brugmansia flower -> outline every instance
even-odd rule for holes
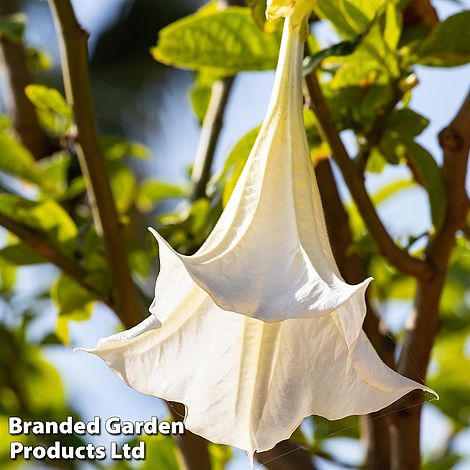
[[[301,113],[302,47],[299,24],[287,19],[285,25],[273,95],[264,124],[229,204],[213,232],[199,252],[194,257],[182,257],[159,236],[161,267],[150,317],[133,329],[101,340],[92,353],[100,357],[130,386],[144,393],[185,404],[187,411],[185,423],[188,429],[212,441],[245,449],[252,457],[255,451],[266,451],[290,435],[307,415],[316,414],[332,419],[379,410],[415,388],[427,388],[394,372],[381,361],[361,329],[366,310],[364,293],[368,280],[358,286],[349,286],[341,279],[329,246],[320,199],[308,153]]]

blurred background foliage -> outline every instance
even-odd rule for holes
[[[228,200],[260,127],[234,137],[207,179],[203,194],[196,194],[189,161],[180,159],[181,143],[170,159],[159,160],[159,145],[173,147],[162,130],[168,120],[175,129],[169,137],[185,141],[188,121],[174,117],[187,112],[183,100],[191,105],[195,127],[203,124],[215,86],[240,72],[272,70],[276,64],[280,36],[279,24],[264,22],[264,0],[248,0],[248,6],[220,10],[215,3],[190,0],[125,0],[106,3],[100,10],[100,23],[91,36],[91,75],[102,146],[111,186],[121,221],[126,226],[127,254],[134,278],[144,299],[152,299],[158,252],[145,227],[152,224],[181,253],[193,253],[206,238]],[[61,373],[46,359],[45,352],[77,344],[70,335],[70,323],[88,321],[97,304],[106,304],[110,297],[109,268],[100,238],[93,223],[88,196],[73,145],[74,115],[63,96],[56,45],[46,2],[31,0],[17,3],[19,13],[0,17],[0,40],[26,45],[26,60],[33,79],[24,92],[33,105],[50,150],[39,156],[18,139],[9,109],[8,83],[2,83],[3,111],[0,121],[0,213],[25,229],[24,235],[3,231],[0,253],[0,384],[0,468],[35,467],[36,463],[8,460],[7,416],[17,415],[29,420],[60,420],[69,414],[79,417],[62,384]],[[383,0],[334,2],[320,0],[312,22],[305,72],[320,66],[323,91],[339,128],[350,141],[348,145],[357,151],[355,161],[368,177],[395,167],[405,169],[398,178],[386,181],[371,195],[378,208],[396,197],[406,212],[411,189],[421,188],[427,195],[430,226],[422,233],[396,233],[393,238],[411,253],[419,253],[430,234],[439,229],[445,212],[446,196],[438,165],[440,156],[431,154],[416,138],[430,125],[428,119],[409,106],[418,83],[416,66],[457,67],[470,62],[470,11],[461,11],[440,22],[428,16],[412,17],[406,1],[388,2]],[[441,399],[432,403],[436,422],[445,423],[439,445],[425,455],[424,469],[468,468],[470,462],[460,442],[470,443],[470,254],[469,229],[459,234],[441,304],[441,326],[433,354],[428,384],[439,392]],[[351,250],[358,252],[375,280],[370,289],[372,300],[391,323],[391,333],[399,340],[405,323],[390,318],[400,310],[408,311],[415,292],[415,279],[400,274],[378,255],[356,208],[343,189],[354,238]],[[357,417],[331,422],[315,416],[306,420],[293,439],[313,452],[320,468],[354,468],[361,465],[361,454],[353,451],[361,432]],[[93,462],[97,468],[151,468],[178,469],[176,447],[170,437],[143,437],[148,442],[149,460],[142,464]],[[82,283],[47,265],[31,234],[40,236],[57,254],[77,262],[83,275]],[[328,158],[331,151],[319,132],[313,112],[306,108],[305,121],[313,162]],[[244,468],[227,447],[210,445],[213,469]],[[54,325],[38,327],[38,319],[52,304],[55,314]],[[43,462],[43,467],[76,468],[77,462]],[[48,444],[53,437],[27,436],[25,442]],[[93,1],[78,10],[92,14]],[[81,445],[79,438],[70,438],[66,445]],[[174,170],[187,164],[185,176]]]

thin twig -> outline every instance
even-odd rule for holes
[[[14,129],[19,141],[28,149],[35,158],[39,159],[52,153],[53,146],[47,135],[40,127],[34,107],[25,94],[24,88],[31,83],[31,75],[27,65],[25,48],[21,42],[15,42],[0,34],[0,62],[3,62],[5,78],[2,90],[9,114],[12,118]],[[9,15],[17,12],[17,0],[1,0],[0,5],[0,16]]]
[[[432,276],[432,270],[424,261],[414,258],[397,246],[387,231],[379,217],[367,192],[362,178],[358,172],[354,163],[351,159],[339,135],[338,129],[324,98],[315,70],[306,76],[307,86],[311,103],[323,133],[331,149],[335,160],[341,171],[346,184],[365,223],[380,252],[391,264],[404,273],[423,279]]]
[[[205,196],[207,184],[211,176],[211,170],[214,157],[221,130],[223,125],[223,118],[226,106],[233,83],[235,77],[227,77],[218,80],[212,85],[209,106],[203,122],[199,143],[192,174],[192,179],[194,184],[194,188],[191,197],[193,201]]]
[[[0,213],[0,225],[18,237],[24,243],[32,249],[38,255],[56,266],[72,279],[96,296],[100,300],[112,307],[110,299],[103,296],[103,292],[98,292],[93,284],[87,281],[87,273],[75,260],[70,258],[63,254],[40,233],[33,229],[27,226],[17,222]]]
[[[60,46],[63,77],[67,100],[73,109],[76,125],[76,149],[82,173],[85,177],[93,211],[94,220],[97,231],[102,237],[112,279],[112,292],[118,316],[127,327],[133,326],[141,320],[142,310],[138,300],[127,258],[127,251],[123,227],[119,219],[108,178],[104,159],[98,139],[93,108],[88,70],[87,34],[78,24],[70,0],[49,0],[55,23]]]

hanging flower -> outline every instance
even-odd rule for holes
[[[395,401],[413,389],[431,390],[396,373],[382,362],[361,329],[366,309],[364,294],[369,279],[358,286],[347,286],[339,275],[327,237],[320,199],[308,153],[301,111],[301,69],[302,49],[299,26],[287,19],[284,29],[279,62],[271,103],[257,141],[227,207],[215,229],[199,252],[190,258],[179,255],[159,235],[161,269],[156,285],[156,294],[151,316],[135,328],[101,340],[92,353],[102,358],[124,382],[142,393],[186,404],[186,428],[212,441],[245,449],[252,458],[254,452],[268,450],[280,441],[288,438],[305,417],[314,414],[330,419],[376,411]]]

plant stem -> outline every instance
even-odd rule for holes
[[[332,151],[335,161],[339,167],[348,188],[368,229],[378,248],[380,254],[386,258],[391,264],[404,273],[409,274],[421,279],[429,278],[432,274],[432,270],[424,261],[414,258],[398,247],[390,236],[379,217],[367,192],[362,178],[350,157],[341,139],[336,125],[322,93],[315,69],[306,78],[311,105],[315,113],[322,131]]]
[[[212,85],[211,96],[208,109],[203,122],[200,139],[193,169],[192,176],[194,187],[191,197],[193,201],[205,196],[206,194],[206,186],[211,176],[211,169],[218,141],[223,124],[223,118],[226,106],[233,83],[235,77],[227,77],[218,80]]]
[[[141,307],[138,301],[127,258],[127,251],[123,227],[119,220],[108,178],[104,159],[98,138],[95,122],[88,71],[87,33],[78,24],[70,0],[49,0],[55,23],[61,51],[61,59],[64,83],[67,100],[73,110],[76,124],[76,149],[82,173],[86,179],[88,193],[91,201],[95,226],[103,241],[112,279],[112,293],[116,312],[123,323],[128,327],[133,326],[141,320]]]
[[[398,372],[417,381],[424,381],[435,337],[438,331],[439,305],[446,278],[449,261],[455,242],[456,231],[464,226],[469,208],[469,201],[465,186],[470,145],[470,92],[453,120],[439,135],[439,140],[443,153],[443,176],[447,194],[447,212],[442,228],[429,243],[425,253],[427,262],[433,267],[435,273],[432,279],[418,281],[413,313],[408,327],[399,361]],[[403,398],[399,404],[402,408],[394,417],[392,469],[397,470],[401,469],[412,470],[420,469],[420,415],[422,400],[422,393],[414,392]]]
[[[0,62],[4,63],[5,87],[2,87],[4,97],[9,113],[12,118],[16,135],[23,146],[28,149],[37,160],[52,153],[54,149],[48,137],[39,125],[35,109],[24,92],[25,87],[31,83],[31,75],[27,65],[25,48],[21,42],[13,42],[3,35],[0,35]],[[0,17],[18,12],[16,0],[1,0],[0,5]]]
[[[81,28],[76,19],[70,0],[48,0],[54,17],[61,48],[62,65],[66,97],[73,110],[77,129],[76,148],[82,172],[87,182],[96,229],[103,239],[111,274],[115,304],[115,312],[126,327],[132,327],[141,320],[141,307],[138,301],[127,258],[127,252],[123,228],[120,222],[106,172],[105,162],[98,139],[93,110],[88,69],[87,33]],[[206,442],[188,431],[183,438],[184,445],[180,444],[182,468],[190,470],[210,470],[210,465]]]
[[[355,284],[363,281],[366,276],[362,261],[356,251],[351,249],[354,243],[347,214],[342,203],[329,159],[323,160],[318,163],[315,169],[323,207],[328,232],[335,259],[341,274],[348,283]],[[362,417],[364,434],[367,445],[366,469],[377,469],[386,470],[390,468],[390,437],[389,420],[379,412]],[[369,301],[366,293],[367,312],[363,327],[369,339],[383,361],[390,367],[394,367],[394,355],[395,345],[392,339],[386,333],[377,313]]]

